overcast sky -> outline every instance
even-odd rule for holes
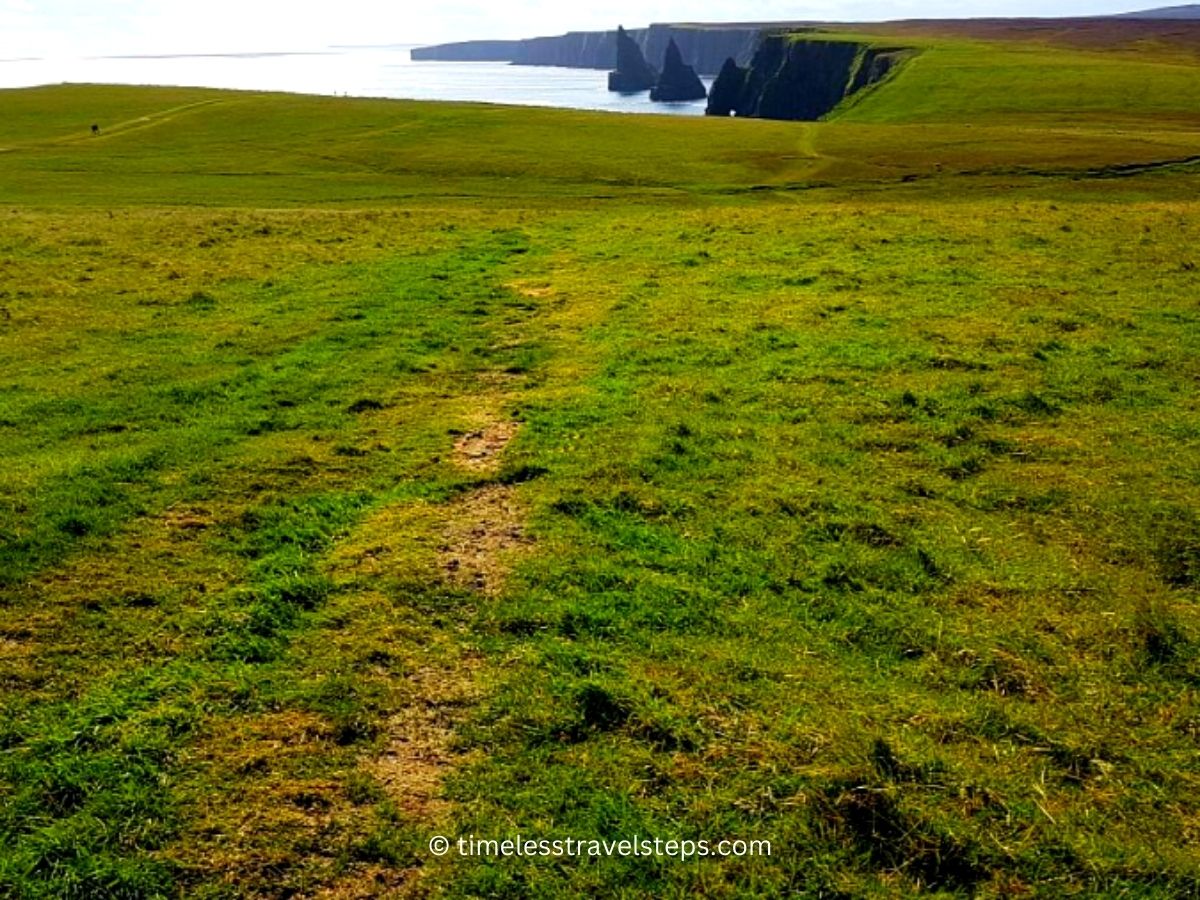
[[[411,5],[394,0],[151,0],[0,0],[0,59],[35,56],[319,49],[337,43],[426,43],[475,38],[511,38],[610,28],[619,23],[631,28],[655,22],[804,20],[869,21],[903,18],[993,16],[1059,16],[1099,14],[1160,5],[1116,0],[990,0],[816,0],[739,2],[735,0],[618,0],[579,9],[555,0],[516,3],[499,0],[452,0]]]

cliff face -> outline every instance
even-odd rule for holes
[[[572,32],[558,37],[540,37],[518,41],[516,51],[508,61],[515,64],[524,65],[611,69],[615,60],[617,32],[612,31],[598,32]],[[636,41],[639,31],[628,32]]]
[[[526,65],[542,65],[611,70],[614,66],[617,31],[598,32],[573,32],[560,36],[534,38],[516,41],[470,41],[412,49],[412,60],[461,61],[500,61]],[[646,59],[655,60],[664,58],[668,43],[674,39],[683,57],[702,75],[715,75],[726,58],[733,58],[743,65],[750,61],[761,32],[760,28],[751,26],[719,27],[655,24],[646,29],[631,29],[626,32],[638,45]]]
[[[882,80],[912,52],[904,48],[877,48],[852,42],[809,40],[793,40],[785,35],[771,35],[763,40],[748,67],[744,68],[732,60],[727,61],[713,86],[707,111],[708,115],[754,117],[793,120],[816,120],[829,113],[844,100]]]
[[[483,40],[459,42],[411,49],[410,56],[414,61],[449,61],[464,62],[483,61],[506,62],[517,64],[609,69],[613,68],[615,49],[616,31],[599,32],[572,32],[564,35],[517,40]],[[628,32],[638,42],[646,29]]]
[[[415,61],[452,61],[459,62],[510,61],[519,50],[522,40],[479,40],[443,44],[434,46],[410,49],[410,58]]]
[[[682,57],[701,75],[715,76],[727,58],[733,58],[743,66],[750,61],[761,37],[762,29],[757,27],[733,27],[725,28],[654,24],[643,32],[639,40],[646,58],[652,60],[664,59],[669,42],[674,41]]]

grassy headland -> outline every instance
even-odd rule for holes
[[[1199,711],[1200,308],[1196,304],[1200,69],[1174,49],[1134,53],[935,35],[898,76],[824,124],[716,121],[193,90],[83,86],[4,92],[0,146],[0,893],[19,897],[570,896],[1191,896],[1200,890]],[[433,835],[453,837],[767,839],[772,856],[694,860],[433,857]]]

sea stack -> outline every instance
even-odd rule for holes
[[[712,116],[725,116],[743,114],[743,96],[749,71],[738,66],[733,58],[727,58],[709,93],[706,114]]]
[[[678,48],[673,38],[668,43],[664,59],[663,71],[657,83],[651,91],[650,99],[654,101],[667,102],[678,102],[704,99],[707,95],[706,89],[692,67],[684,63]]]
[[[616,38],[616,70],[608,74],[608,90],[626,93],[633,93],[653,89],[658,82],[658,72],[647,63],[638,44],[619,25]]]

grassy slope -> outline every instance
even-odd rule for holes
[[[223,896],[421,891],[459,896],[560,896],[610,892],[725,895],[1070,892],[1153,897],[1196,890],[1199,489],[1194,176],[1182,167],[1111,178],[1114,166],[1186,157],[1196,145],[1184,100],[1164,99],[1153,118],[1108,85],[1176,75],[1152,63],[1128,78],[1092,56],[1017,47],[987,57],[948,42],[831,124],[716,122],[212,92],[87,87],[11,92],[0,120],[0,362],[0,580],[0,799],[0,886],[19,896]],[[771,838],[773,858],[697,862],[434,860],[423,847],[432,833],[508,836]],[[443,548],[501,490],[532,537],[498,594],[480,594],[445,576]],[[1109,107],[1009,118],[1016,57],[1037,61],[1054,97],[1079,79]],[[497,473],[464,470],[451,460],[456,435],[510,417],[525,423]],[[955,99],[925,100],[949,82],[971,91],[979,122]]]
[[[805,170],[804,132],[779,123],[754,123],[753,153],[743,154],[746,131],[731,124],[640,117],[626,121],[614,132],[609,117],[552,110],[517,110],[479,105],[309,98],[211,91],[203,98],[214,101],[138,122],[132,115],[146,102],[138,90],[83,87],[69,90],[41,89],[51,100],[7,120],[0,135],[0,145],[11,148],[5,161],[29,177],[6,179],[5,200],[35,203],[61,202],[64,190],[75,202],[108,203],[125,195],[145,202],[309,204],[322,201],[353,203],[461,194],[499,199],[509,196],[611,196],[613,189],[682,192],[755,180],[757,157],[792,158],[779,174],[797,177]],[[85,134],[46,140],[80,118],[79,110],[112,93],[126,95],[126,107],[113,112],[123,123],[95,138]],[[690,151],[702,140],[706,150],[699,156]]]
[[[991,44],[943,39],[915,42],[923,51],[912,59],[901,79],[861,103],[848,118],[865,122],[919,122],[1021,125],[1031,121],[1041,128],[1062,124],[1077,125],[1098,124],[1106,128],[1134,128],[1144,121],[1151,130],[1194,130],[1200,105],[1200,86],[1195,77],[1196,67],[1172,57],[1158,58],[1152,53],[1132,57],[1096,51],[1068,50],[1023,43]]]

